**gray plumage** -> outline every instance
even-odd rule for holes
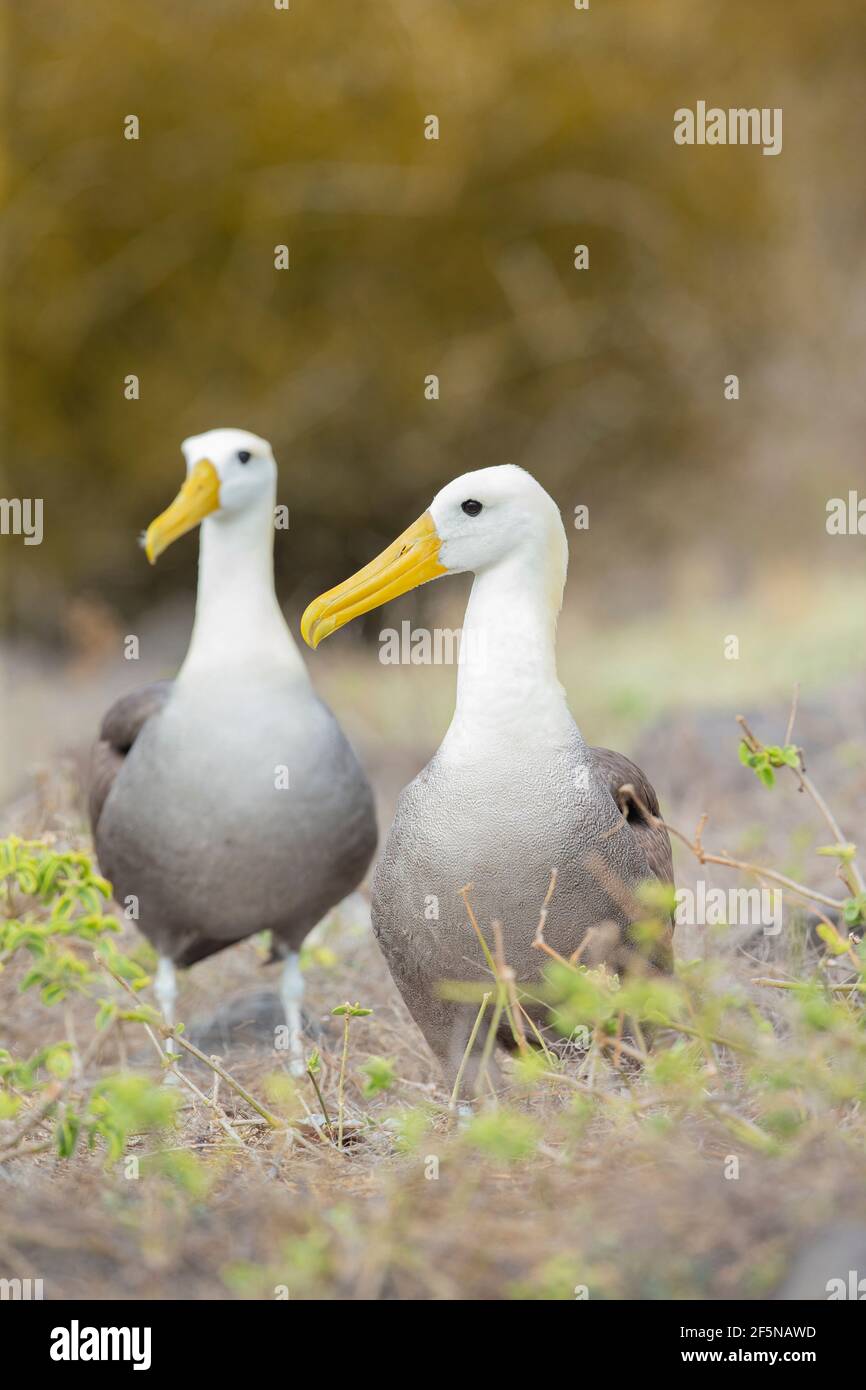
[[[538,980],[548,957],[531,945],[554,868],[558,879],[548,910],[545,939],[555,950],[568,957],[595,928],[582,960],[586,963],[604,962],[623,972],[630,969],[671,970],[671,936],[657,944],[648,961],[630,939],[629,924],[639,916],[631,890],[650,877],[672,882],[671,848],[666,832],[648,822],[640,807],[657,814],[657,797],[639,769],[622,755],[586,746],[576,728],[570,746],[540,753],[538,743],[509,747],[506,757],[458,763],[439,752],[403,793],[373,881],[373,924],[379,943],[406,1003],[448,1076],[452,1076],[465,1048],[477,1008],[443,1000],[436,995],[440,980],[491,980],[459,890],[472,883],[471,904],[492,951],[492,921],[502,923],[506,960],[521,984]],[[501,1028],[500,1042],[510,1044],[511,1028]],[[545,1011],[541,1005],[532,1013],[544,1023]],[[635,796],[620,789],[632,785]]]
[[[188,692],[182,682],[153,684],[117,702],[106,714],[93,755],[90,785],[90,815],[99,863],[122,904],[131,896],[138,900],[138,925],[159,952],[186,966],[266,928],[273,933],[275,955],[298,948],[309,930],[362,880],[376,847],[375,812],[368,782],[335,719],[306,681],[276,673],[260,681],[229,671],[203,692],[200,683]]]
[[[477,1011],[476,989],[444,998],[442,981],[493,985],[487,956],[472,927],[460,889],[471,884],[474,913],[492,951],[498,921],[506,964],[524,987],[538,982],[546,957],[533,942],[555,869],[555,890],[547,907],[546,944],[567,958],[580,946],[582,961],[624,971],[663,971],[671,968],[671,929],[667,922],[650,942],[645,919],[652,914],[636,892],[647,878],[672,879],[670,845],[656,820],[656,796],[637,767],[614,753],[587,748],[574,722],[556,672],[556,630],[568,566],[568,540],[558,506],[526,470],[507,464],[474,470],[444,485],[423,515],[367,566],[308,605],[301,631],[312,647],[362,612],[446,573],[474,574],[463,623],[454,717],[436,756],[400,796],[394,822],[373,880],[372,919],[384,955],[408,1007],[449,1076],[462,1058]],[[526,1006],[545,1023],[544,1003],[536,990]],[[498,1033],[505,1045],[511,1040],[510,1024]]]

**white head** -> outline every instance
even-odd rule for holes
[[[560,608],[567,566],[567,540],[558,507],[537,481],[526,471],[513,465],[499,465],[466,473],[441,489],[426,512],[369,565],[310,604],[301,620],[304,639],[313,646],[355,617],[419,585],[446,574],[470,571],[478,575],[497,570],[513,582],[531,586],[554,616]]]
[[[567,543],[559,510],[555,502],[531,474],[514,465],[498,465],[466,473],[447,485],[435,496],[429,511],[440,539],[439,561],[450,574],[468,571],[478,574],[504,563],[528,563],[538,570],[552,571],[562,589],[567,565]]]
[[[146,533],[145,548],[151,563],[175,540],[207,518],[220,524],[250,512],[266,511],[272,516],[276,488],[277,470],[270,444],[262,438],[245,430],[222,428],[187,438],[181,446],[187,469],[186,481],[172,504],[152,522]]]

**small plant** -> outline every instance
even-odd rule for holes
[[[386,1058],[379,1056],[372,1056],[362,1065],[361,1070],[366,1079],[362,1087],[362,1093],[368,1099],[388,1090],[393,1086],[395,1079],[395,1064],[393,1059]]]
[[[91,1149],[101,1139],[110,1161],[119,1156],[131,1129],[164,1128],[171,1123],[175,1103],[155,1098],[158,1089],[142,1078],[115,1076],[74,1094],[73,1085],[97,1058],[106,1038],[122,1022],[152,1021],[159,1016],[135,999],[135,991],[148,982],[148,974],[137,961],[119,951],[115,939],[121,926],[105,909],[111,893],[110,885],[98,875],[87,855],[13,837],[0,841],[0,885],[5,895],[6,915],[0,923],[0,969],[20,954],[29,955],[31,963],[20,984],[21,991],[38,990],[42,1003],[52,1009],[74,995],[94,1000],[96,1036],[83,1057],[68,1039],[49,1044],[27,1059],[16,1059],[7,1051],[0,1052],[0,1119],[22,1118],[15,1129],[0,1141],[0,1158],[50,1147],[51,1140],[30,1141],[37,1127],[53,1123],[55,1149],[60,1157],[71,1158],[83,1133]],[[105,983],[102,965],[126,983],[133,1000],[99,997]]]
[[[132,1133],[165,1131],[173,1126],[178,1106],[176,1094],[142,1076],[122,1071],[89,1083],[87,1077],[108,1039],[127,1023],[145,1028],[165,1065],[170,1062],[156,1037],[172,1035],[186,1051],[211,1068],[274,1129],[282,1123],[221,1068],[182,1037],[182,1025],[167,1031],[158,1012],[138,998],[138,992],[151,981],[143,965],[116,945],[121,924],[106,909],[112,891],[86,854],[12,836],[0,842],[0,890],[7,910],[0,921],[0,970],[21,954],[31,960],[20,984],[21,991],[38,990],[42,1004],[54,1009],[74,996],[91,1001],[95,1036],[81,1055],[72,1040],[57,1040],[24,1059],[0,1049],[0,1122],[16,1122],[0,1139],[0,1161],[53,1147],[60,1158],[72,1158],[83,1136],[90,1151],[102,1144],[110,1164],[120,1158]],[[188,1078],[182,1077],[189,1089],[210,1106],[234,1141],[243,1142],[221,1117],[218,1109]],[[47,1126],[53,1127],[53,1139],[31,1137]]]
[[[526,1160],[534,1155],[539,1139],[537,1127],[531,1118],[517,1111],[499,1107],[473,1117],[464,1133],[464,1140],[468,1147],[473,1148],[500,1163],[512,1163]]]
[[[306,1071],[317,1096],[328,1135],[332,1137],[333,1127],[319,1084],[319,1077],[321,1070],[321,1058],[317,1049],[313,1049],[307,1061]]]
[[[763,784],[772,789],[776,781],[775,770],[785,767],[796,769],[800,768],[800,751],[795,745],[759,745],[753,740],[748,740],[744,738],[739,745],[739,756],[742,763],[753,770]]]
[[[338,1138],[337,1145],[339,1149],[343,1150],[344,1124],[344,1098],[345,1076],[348,1057],[350,1019],[372,1015],[373,1010],[363,1007],[358,1003],[352,1004],[347,1001],[331,1010],[333,1016],[343,1016],[343,1043],[338,1088]]]

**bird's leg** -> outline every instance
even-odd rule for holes
[[[304,993],[304,981],[301,969],[299,952],[289,950],[285,956],[279,991],[288,1029],[290,1064],[290,1073],[295,1076],[303,1076],[305,1069],[302,1029],[301,1001]]]
[[[175,1006],[177,995],[177,986],[175,969],[172,960],[166,956],[160,956],[154,980],[154,992],[167,1027],[173,1027],[175,1020]],[[166,1051],[171,1054],[177,1054],[179,1050],[173,1038],[168,1038],[165,1042]]]

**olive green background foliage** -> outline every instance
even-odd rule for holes
[[[195,546],[178,546],[152,574],[135,545],[136,534],[173,494],[181,477],[180,439],[216,425],[246,426],[272,439],[293,524],[278,548],[281,594],[297,607],[362,561],[420,511],[438,487],[462,470],[508,460],[530,467],[568,511],[586,501],[593,520],[576,563],[581,579],[622,576],[651,562],[658,577],[674,553],[718,564],[721,585],[744,583],[755,563],[789,562],[801,542],[803,566],[851,555],[823,535],[824,503],[863,478],[862,113],[866,106],[866,26],[857,0],[722,3],[718,0],[596,0],[582,13],[567,0],[383,0],[375,5],[297,0],[283,13],[264,0],[66,4],[29,0],[7,14],[4,415],[6,494],[45,497],[45,544],[17,551],[6,584],[15,628],[52,630],[61,593],[103,593],[123,614],[190,584]],[[784,151],[774,159],[753,148],[678,148],[673,142],[673,110],[697,102],[784,107]],[[726,373],[740,374],[742,400],[723,400]],[[590,245],[590,271],[573,269],[573,246]],[[274,270],[274,245],[290,245],[291,270]],[[441,400],[424,400],[424,376],[440,375]],[[140,116],[141,140],[123,139],[123,118]],[[126,374],[140,376],[141,400],[124,400]],[[423,139],[424,116],[440,118],[440,141]]]

